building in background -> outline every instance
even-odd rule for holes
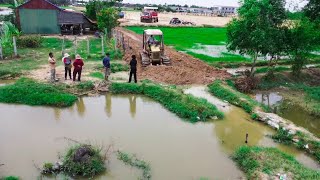
[[[88,18],[82,13],[71,11],[66,10],[59,7],[46,0],[31,0],[17,7],[16,12],[16,21],[19,28],[23,33],[28,34],[80,34],[84,33],[89,32],[95,28],[95,23]]]

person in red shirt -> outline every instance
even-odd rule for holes
[[[78,81],[81,81],[81,76],[82,68],[84,65],[84,63],[80,55],[78,54],[77,53],[76,58],[73,63],[74,68],[73,75],[73,81],[75,81],[76,77],[77,73],[78,75]]]

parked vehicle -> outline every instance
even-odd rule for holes
[[[155,7],[145,7],[143,11],[140,16],[140,20],[141,22],[152,23],[158,22],[158,14],[157,9],[159,8]]]

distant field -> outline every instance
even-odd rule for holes
[[[13,5],[10,4],[0,4],[0,7],[9,7]]]
[[[179,51],[183,51],[193,56],[209,63],[226,62],[240,62],[249,61],[248,59],[242,56],[228,52],[225,47],[226,35],[226,28],[220,28],[184,27],[175,28],[165,27],[160,27],[161,31],[162,30],[164,34],[165,44],[168,46],[172,46]],[[142,35],[144,29],[157,28],[159,27],[126,27],[128,29]]]

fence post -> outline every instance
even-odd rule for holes
[[[89,37],[87,37],[87,51],[88,57],[90,54],[90,44]]]
[[[117,48],[117,32],[115,30],[114,35],[114,39],[115,41],[114,46],[114,50],[118,49]]]
[[[78,37],[74,36],[74,45],[75,57],[77,53],[77,38]]]
[[[16,42],[16,38],[14,35],[13,39],[14,53],[15,57],[19,56],[18,55]]]
[[[101,38],[102,50],[102,55],[103,57],[105,53],[104,50],[104,34]]]
[[[0,43],[0,59],[3,59],[2,47]]]
[[[64,52],[65,44],[65,36],[63,36],[62,49],[62,56],[64,56],[65,50]]]

